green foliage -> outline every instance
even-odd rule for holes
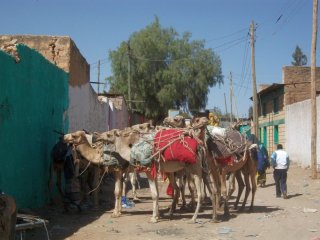
[[[293,61],[291,62],[293,66],[305,66],[307,63],[307,57],[302,51],[298,45],[297,45],[295,49],[295,51],[292,55],[293,59]]]
[[[132,106],[133,110],[152,118],[160,118],[167,115],[168,109],[204,109],[207,102],[207,96],[209,92],[209,87],[223,83],[223,77],[221,71],[221,62],[219,57],[210,49],[204,49],[205,41],[191,40],[191,33],[183,33],[181,37],[173,28],[162,28],[157,16],[154,21],[143,29],[132,34],[127,42],[122,42],[117,50],[110,51],[109,56],[112,63],[112,71],[113,75],[108,79],[111,93],[123,93],[128,101],[128,79],[129,61],[130,63],[130,79]]]

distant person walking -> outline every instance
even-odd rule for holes
[[[284,199],[287,199],[287,172],[289,168],[289,157],[287,152],[283,150],[283,148],[282,144],[278,144],[277,146],[277,150],[271,154],[271,165],[273,166],[274,170],[273,174],[276,186],[276,197],[281,197],[281,192]]]
[[[268,153],[266,149],[262,143],[260,143],[259,146],[258,155],[257,174],[257,184],[261,186],[262,187],[264,187],[266,183],[266,169],[270,167],[270,165],[268,157]]]

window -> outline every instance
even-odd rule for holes
[[[264,101],[264,103],[262,103],[262,115],[265,116],[266,116],[267,109],[267,105]]]
[[[279,99],[277,96],[274,100],[273,98],[273,111],[274,113],[278,113],[279,111]]]

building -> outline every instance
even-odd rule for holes
[[[275,144],[279,143],[284,144],[285,142],[285,127],[284,104],[284,84],[273,84],[269,86],[263,86],[258,93],[258,107],[259,137],[260,142],[264,144],[269,153],[275,150]]]
[[[306,166],[310,165],[311,133],[311,121],[310,90],[311,89],[310,82],[311,77],[310,72],[310,67],[287,66],[283,68],[283,78],[281,84],[264,85],[260,87],[258,94],[258,105],[259,139],[266,147],[269,153],[275,150],[276,144],[281,143],[288,152],[292,160]],[[317,96],[320,92],[320,68],[317,68],[316,78],[316,84]],[[318,115],[317,119],[319,123],[319,97],[317,97]],[[317,151],[320,152],[319,143]],[[318,133],[318,143],[320,140]],[[320,131],[318,123],[318,132]]]

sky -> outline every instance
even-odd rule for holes
[[[262,84],[282,83],[282,67],[292,65],[292,55],[297,45],[301,48],[308,59],[307,65],[310,66],[310,61],[312,30],[312,0],[1,0],[0,17],[0,34],[22,34],[64,36],[70,36],[91,67],[90,72],[90,81],[97,81],[98,60],[101,61],[100,80],[112,75],[111,65],[107,55],[110,50],[116,50],[122,41],[127,41],[131,34],[140,30],[152,23],[157,15],[163,28],[173,27],[180,35],[186,32],[192,33],[192,40],[206,40],[205,48],[211,48],[221,59],[225,84],[211,88],[208,97],[207,109],[218,107],[223,113],[230,110],[230,75],[232,75],[234,96],[233,101],[233,113],[239,117],[248,117],[248,110],[251,105],[252,88],[251,65],[251,51],[249,33],[250,23],[255,22],[255,67],[257,87]],[[92,86],[97,89],[96,85]]]

